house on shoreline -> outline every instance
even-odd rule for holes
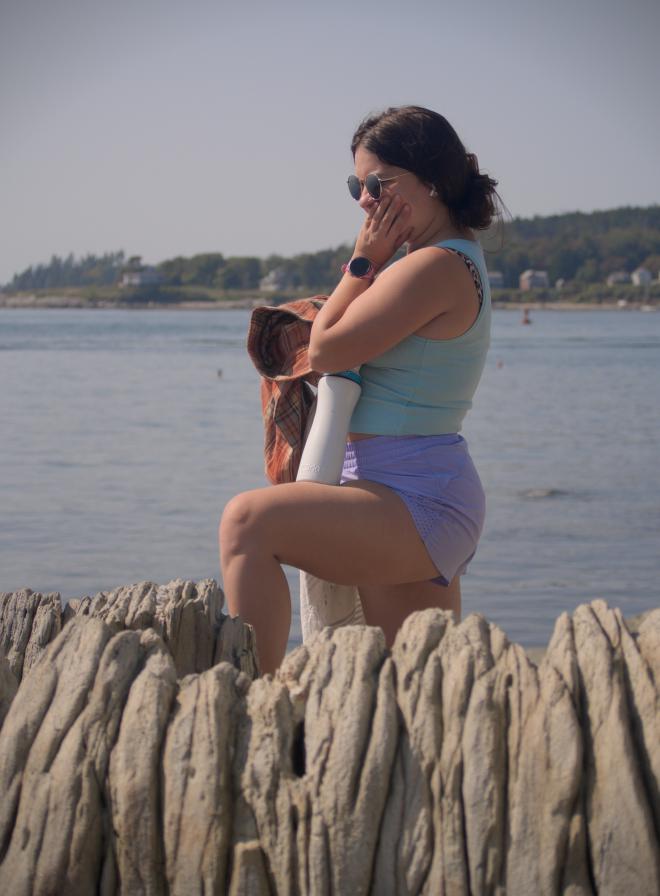
[[[643,267],[639,267],[631,274],[632,283],[637,286],[646,286],[650,285],[653,279],[652,273],[647,269]]]
[[[606,284],[609,286],[614,286],[626,284],[631,284],[631,278],[629,273],[625,271],[614,271],[606,279]]]
[[[141,261],[141,256],[132,256],[122,270],[119,285],[121,287],[158,286],[164,282],[164,278],[155,266],[147,265],[143,265]]]
[[[270,271],[260,280],[259,287],[260,291],[273,292],[277,292],[286,290],[292,287],[291,279],[288,273],[284,267],[277,267]]]
[[[549,288],[549,279],[547,271],[528,269],[519,276],[519,287],[521,291],[528,291],[539,288],[544,289]]]

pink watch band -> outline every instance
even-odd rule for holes
[[[360,256],[355,259],[351,259],[349,263],[342,265],[342,273],[348,273],[353,277],[357,279],[361,279],[373,282],[377,273],[375,265],[370,260],[365,257]],[[355,271],[351,269],[352,262],[356,260],[359,262],[367,262],[368,266],[366,270],[363,274],[355,273]]]

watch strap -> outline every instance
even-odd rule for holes
[[[342,272],[349,274],[357,279],[363,279],[371,282],[375,279],[376,273],[376,268],[372,261],[364,256],[356,256],[349,261],[349,263],[342,265]]]

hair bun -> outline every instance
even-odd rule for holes
[[[470,153],[466,154],[467,167],[465,183],[465,189],[460,201],[450,209],[456,223],[463,228],[482,229],[488,227],[497,212],[496,199],[496,189],[498,182],[486,174],[479,171],[477,155]]]

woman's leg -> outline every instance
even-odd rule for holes
[[[458,623],[461,617],[461,602],[460,577],[456,576],[446,588],[431,581],[415,582],[396,585],[368,585],[359,587],[359,593],[367,624],[380,626],[384,632],[387,646],[391,647],[398,631],[406,617],[413,612],[430,608],[437,608],[452,611]]]
[[[254,627],[262,672],[272,672],[280,665],[286,651],[291,615],[289,589],[280,564],[287,564],[337,584],[378,585],[399,585],[412,582],[425,582],[438,575],[403,500],[386,486],[368,481],[355,481],[339,487],[310,482],[298,482],[259,489],[238,495],[227,504],[220,525],[220,549],[224,588],[230,613],[239,616]],[[439,601],[446,589],[436,585]]]

